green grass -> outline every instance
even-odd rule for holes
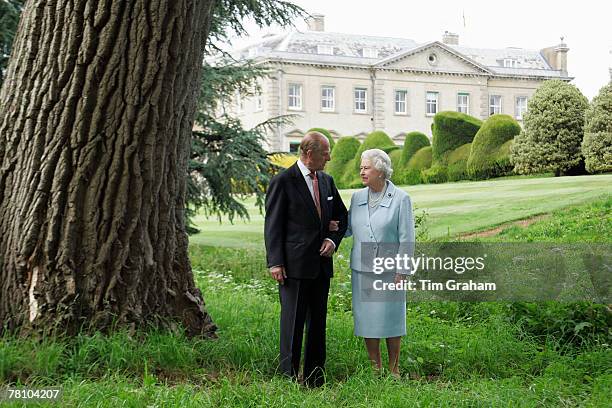
[[[409,193],[418,212],[425,210],[428,214],[428,228],[430,236],[435,238],[477,230],[511,221],[549,212],[569,206],[588,202],[603,194],[612,194],[612,174],[575,177],[515,177],[475,182],[461,182],[431,185],[418,185],[401,187]],[[195,218],[195,224],[202,229],[200,233],[190,237],[191,244],[247,248],[261,248],[263,244],[263,216],[255,206],[253,200],[247,200],[246,204],[251,216],[250,222],[237,221],[232,225],[226,219],[221,223],[216,219],[207,219],[202,215]],[[348,207],[352,193],[356,190],[342,190],[341,195]]]
[[[608,406],[612,386],[612,358],[609,343],[585,343],[578,347],[565,347],[553,334],[540,339],[524,331],[524,326],[510,319],[508,303],[419,302],[407,304],[407,336],[403,339],[400,364],[404,377],[400,380],[375,375],[370,371],[363,342],[353,335],[346,253],[348,245],[336,260],[337,273],[331,289],[328,323],[327,383],[322,389],[309,390],[277,375],[279,306],[276,288],[265,272],[262,248],[208,247],[192,243],[191,254],[196,280],[204,294],[208,309],[219,328],[219,340],[189,339],[179,332],[164,332],[143,328],[133,336],[121,331],[106,337],[100,334],[83,335],[70,339],[46,339],[40,342],[30,339],[0,338],[0,384],[39,386],[63,386],[62,406],[128,407],[279,406],[385,407],[390,406],[480,406],[505,407],[509,406],[592,407]],[[578,206],[553,212],[550,217],[521,230],[510,228],[490,240],[544,240],[576,242],[610,242],[612,198],[608,197]]]

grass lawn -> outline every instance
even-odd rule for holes
[[[428,225],[429,235],[434,238],[482,229],[488,227],[573,205],[583,203],[605,194],[612,194],[612,174],[574,177],[504,178],[487,181],[450,183],[433,185],[402,186],[409,193],[417,212],[424,210],[428,213]],[[208,219],[201,215],[195,218],[196,225],[201,229],[200,233],[190,237],[190,243],[198,245],[261,248],[263,244],[263,216],[255,206],[252,199],[246,202],[252,220],[246,222],[238,220],[232,225],[226,219],[221,223],[216,219]],[[342,190],[341,194],[348,208],[353,190]]]
[[[109,336],[96,334],[67,339],[31,340],[0,336],[0,385],[63,386],[62,403],[44,406],[123,407],[262,407],[369,407],[509,407],[609,407],[612,390],[612,361],[609,314],[603,305],[584,304],[524,305],[523,310],[508,302],[411,302],[407,310],[407,334],[402,342],[400,369],[404,376],[399,380],[371,372],[362,340],[353,335],[347,255],[350,241],[343,245],[335,259],[337,271],[329,294],[327,384],[312,391],[275,374],[278,361],[278,328],[279,310],[277,289],[266,272],[261,237],[261,219],[254,219],[245,231],[238,229],[223,237],[208,230],[200,242],[210,241],[218,246],[207,246],[192,242],[190,253],[197,285],[202,289],[207,307],[219,329],[219,340],[186,339],[181,333],[160,332],[140,327],[134,336],[122,331]],[[519,179],[482,182],[493,191],[497,205],[516,216],[523,205],[549,211],[561,205],[589,201],[573,207],[552,211],[551,216],[522,229],[511,227],[486,240],[577,242],[609,242],[612,235],[612,198],[609,187],[612,176],[595,176],[572,179]],[[430,202],[429,214],[449,215],[431,197],[436,196],[478,218],[480,213],[459,199],[477,203],[476,195],[487,200],[487,195],[477,191],[476,182],[409,188],[415,201]],[[532,183],[557,183],[544,197]],[[567,338],[567,331],[583,325],[585,317],[591,326]],[[2,406],[19,407],[25,404],[0,402]],[[530,318],[527,322],[517,318],[517,311]],[[230,246],[243,240],[254,245]],[[603,199],[588,198],[604,194]],[[585,341],[573,342],[577,336]],[[31,402],[26,406],[43,406]],[[454,213],[460,219],[466,214]]]

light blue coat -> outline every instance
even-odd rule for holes
[[[355,192],[351,199],[348,220],[348,229],[345,236],[353,236],[354,240],[351,255],[350,263],[351,269],[363,272],[372,272],[371,258],[386,256],[394,256],[398,253],[412,256],[414,252],[415,233],[413,212],[411,200],[408,194],[395,186],[392,182],[388,181],[387,189],[378,209],[370,217],[368,209],[368,187]],[[397,273],[410,273],[405,270],[398,270]],[[363,243],[373,243],[370,245],[361,246]],[[361,253],[365,250],[369,253]]]

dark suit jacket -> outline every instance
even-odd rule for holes
[[[317,175],[319,186],[322,215],[320,219],[310,192],[297,163],[272,178],[266,195],[265,240],[268,267],[283,265],[288,278],[307,279],[315,279],[321,270],[330,278],[333,274],[333,258],[319,256],[319,250],[325,238],[330,238],[338,248],[347,228],[347,210],[332,179],[328,174],[318,171]],[[339,220],[339,231],[329,232],[329,220]]]

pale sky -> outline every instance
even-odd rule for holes
[[[547,0],[508,0],[503,3],[499,1],[467,0],[462,1],[442,0],[428,2],[422,1],[360,0],[292,0],[310,13],[319,13],[325,15],[325,31],[412,39],[419,43],[423,43],[436,40],[440,41],[445,30],[459,34],[459,45],[478,48],[496,48],[517,47],[536,50],[559,44],[561,35],[570,49],[568,55],[568,67],[569,75],[576,78],[572,81],[590,100],[610,79],[608,68],[612,66],[612,3],[608,0],[557,1]],[[259,31],[254,26],[250,40],[260,37],[264,32],[281,32],[275,28]],[[298,29],[306,29],[305,22],[295,22]],[[240,39],[233,43],[238,46],[245,43],[248,39]]]

